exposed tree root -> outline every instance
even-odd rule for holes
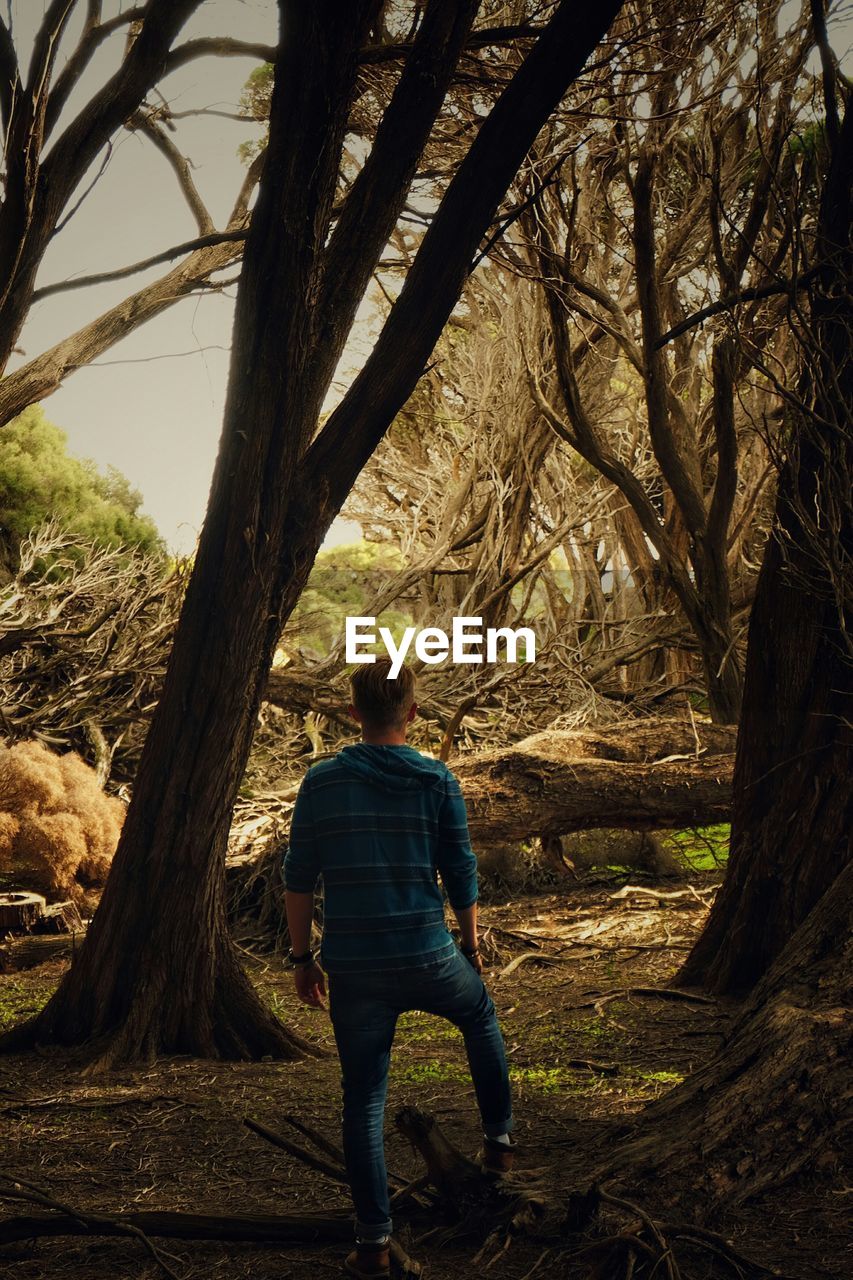
[[[688,1280],[690,1276],[731,1275],[740,1280],[759,1280],[777,1273],[742,1256],[726,1239],[697,1224],[660,1219],[634,1202],[594,1186],[564,1202],[553,1195],[530,1172],[500,1176],[486,1174],[448,1140],[432,1116],[408,1106],[397,1114],[396,1125],[422,1155],[435,1196],[424,1202],[422,1180],[407,1185],[395,1194],[395,1217],[416,1233],[417,1244],[436,1247],[461,1237],[478,1243],[470,1266],[486,1270],[499,1266],[520,1236],[539,1240],[544,1249],[526,1276],[531,1277],[547,1263],[549,1274],[558,1269],[581,1280]],[[0,1220],[0,1246],[45,1236],[133,1236],[141,1241],[165,1274],[175,1280],[163,1255],[154,1248],[149,1237],[245,1242],[283,1247],[349,1241],[353,1229],[350,1214],[216,1215],[152,1212],[110,1214],[81,1212],[8,1175],[0,1174],[0,1198],[34,1205],[50,1211]],[[249,1120],[247,1127],[340,1184],[346,1177],[336,1145],[299,1120],[292,1123],[325,1153],[323,1158]],[[397,1241],[391,1242],[395,1275],[416,1276],[421,1270]]]

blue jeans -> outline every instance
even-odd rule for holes
[[[384,1116],[391,1048],[398,1016],[405,1011],[419,1010],[448,1019],[462,1031],[485,1135],[496,1136],[512,1130],[510,1089],[504,1046],[493,1003],[479,975],[458,951],[441,959],[404,969],[329,975],[330,1013],[342,1069],[343,1115],[343,1146],[356,1215],[356,1234],[372,1240],[392,1231],[384,1149]]]

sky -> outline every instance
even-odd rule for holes
[[[45,415],[67,433],[70,453],[119,468],[143,495],[143,509],[152,517],[171,549],[191,553],[201,529],[222,420],[233,314],[233,287],[228,296],[214,295],[184,300],[109,350],[91,366],[73,373],[56,393],[44,401]],[[165,158],[144,137],[126,132],[117,136],[106,172],[53,243],[43,262],[37,286],[130,264],[199,234]],[[192,161],[193,175],[217,226],[223,226],[246,169],[238,156],[239,144],[260,133],[254,123],[203,116],[179,121],[173,140]],[[147,281],[165,273],[171,263],[125,281],[48,297],[34,307],[19,344],[25,354],[9,365],[11,369],[77,329]],[[245,81],[258,63],[253,59],[208,57],[192,62],[161,83],[162,91],[175,112],[205,107],[236,111]],[[178,42],[200,35],[227,35],[274,45],[278,37],[276,0],[208,0],[184,29]],[[104,43],[68,106],[71,113],[117,68],[124,49],[124,32]],[[24,64],[45,5],[42,0],[11,0],[14,39]],[[326,544],[357,540],[361,530],[349,521],[337,521]],[[80,28],[77,20],[60,52],[58,71]],[[126,1],[106,0],[105,17],[131,7]]]

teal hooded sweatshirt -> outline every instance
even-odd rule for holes
[[[439,875],[452,907],[462,910],[477,901],[476,859],[470,844],[465,807],[457,779],[444,763],[424,756],[409,746],[380,746],[363,743],[342,749],[334,758],[315,764],[305,776],[297,797],[284,864],[285,886],[295,892],[312,892],[322,876],[324,900],[324,922],[321,961],[328,973],[407,968],[452,954],[454,943],[447,929]]]

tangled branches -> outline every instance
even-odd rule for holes
[[[53,747],[74,749],[96,763],[102,783],[112,773],[125,780],[133,771],[149,713],[156,702],[183,593],[183,571],[159,558],[137,552],[83,544],[50,522],[33,531],[22,543],[17,577],[0,590],[0,729],[10,741],[33,737]]]

